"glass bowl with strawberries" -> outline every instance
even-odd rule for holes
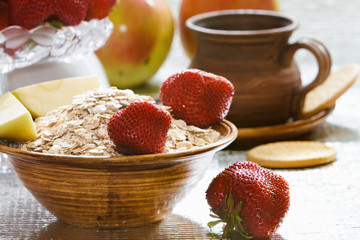
[[[7,1],[0,1],[0,90],[1,94],[11,90],[12,81],[8,78],[8,74],[16,69],[23,68],[42,62],[64,62],[69,63],[82,58],[86,55],[91,53],[103,46],[111,34],[113,27],[112,23],[107,17],[112,7],[115,3],[115,0],[71,0],[62,1],[58,0],[53,1],[45,0],[9,0]],[[16,85],[23,86],[23,79],[17,79]],[[37,84],[40,79],[34,78],[30,81]],[[5,155],[0,155],[0,160],[5,159]]]
[[[5,101],[13,104],[0,105],[0,116],[9,116],[0,118],[0,152],[5,153],[23,184],[48,211],[64,222],[81,227],[107,229],[139,226],[158,221],[171,212],[175,204],[181,200],[200,180],[210,164],[216,152],[228,146],[237,136],[237,126],[224,119],[229,110],[234,92],[232,84],[225,78],[201,71],[191,69],[172,75],[165,81],[160,93],[162,103],[158,103],[152,97],[135,94],[132,90],[120,90],[115,87],[107,88],[96,88],[75,96],[67,103],[58,104],[47,100],[47,111],[40,111],[37,104],[29,100],[29,91],[33,91],[34,85],[15,90],[16,97],[8,93],[0,97]],[[63,87],[51,92],[52,99],[62,99],[70,93],[69,88],[80,85],[89,86],[94,79],[74,79],[60,80]],[[45,93],[36,95],[36,99],[49,97],[46,91],[50,86],[59,85],[59,80],[42,83],[40,87]],[[184,80],[188,88],[173,92]],[[35,134],[20,135],[19,126],[28,127],[20,133],[31,132]],[[176,101],[169,99],[170,95],[175,95]],[[20,141],[14,141],[15,136],[22,137]],[[31,115],[35,118],[34,124]]]
[[[82,0],[56,1],[40,0],[36,1],[30,0],[11,0],[0,2],[0,60],[1,62],[0,73],[5,74],[17,68],[22,68],[33,64],[43,60],[50,61],[61,61],[68,62],[79,59],[103,46],[112,32],[113,26],[107,16],[115,2],[114,0],[98,1],[100,0]]]

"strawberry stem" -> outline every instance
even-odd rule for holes
[[[221,209],[211,208],[212,214],[209,215],[220,220],[212,221],[208,223],[209,228],[213,227],[219,223],[224,222],[225,224],[223,227],[223,238],[227,238],[231,233],[237,233],[241,235],[245,239],[250,239],[253,237],[247,233],[247,232],[244,228],[242,223],[243,221],[240,216],[239,217],[242,207],[242,203],[241,201],[235,205],[232,195],[230,194],[226,195],[224,199],[223,204]]]
[[[212,221],[207,224],[209,228],[211,228],[224,221],[220,220],[216,220],[218,221]]]
[[[52,27],[56,29],[61,29],[64,25],[61,21],[53,19],[49,20],[46,22]]]

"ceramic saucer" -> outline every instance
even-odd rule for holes
[[[283,124],[268,126],[249,128],[238,128],[238,135],[236,140],[232,145],[232,147],[241,148],[252,145],[268,142],[288,139],[296,137],[309,132],[314,129],[318,126],[325,121],[328,116],[333,110],[335,106],[326,109],[311,117],[310,118],[291,121]]]

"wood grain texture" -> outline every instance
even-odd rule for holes
[[[162,220],[173,209],[174,205],[186,195],[202,177],[216,152],[230,144],[237,136],[237,128],[227,120],[212,126],[220,132],[220,139],[214,143],[197,149],[175,153],[171,153],[113,157],[89,157],[67,156],[33,153],[19,150],[0,145],[0,151],[7,154],[18,176],[24,185],[45,208],[60,220],[73,225],[89,228],[109,229],[127,227],[134,227],[144,225]]]

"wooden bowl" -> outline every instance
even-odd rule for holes
[[[174,153],[110,157],[88,157],[42,154],[19,150],[0,144],[0,152],[7,154],[18,176],[25,186],[44,207],[61,221],[74,225],[89,228],[96,228],[107,229],[140,226],[161,220],[167,214],[171,212],[175,204],[184,197],[187,192],[200,180],[210,163],[215,153],[230,144],[237,136],[237,128],[231,122],[224,120],[213,127],[221,133],[221,137],[217,142],[197,149]]]

